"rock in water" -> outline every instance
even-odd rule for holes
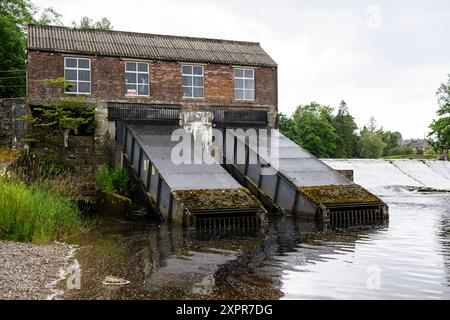
[[[117,285],[115,286],[125,285],[130,283],[131,282],[125,279],[120,278],[113,276],[107,276],[103,282],[104,285]]]

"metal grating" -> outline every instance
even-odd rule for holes
[[[368,225],[374,225],[383,221],[383,213],[380,207],[375,208],[367,208],[363,209],[359,208],[349,208],[329,211],[330,223],[332,226],[341,227],[349,226]]]
[[[201,216],[196,216],[196,223],[195,225],[197,230],[210,231],[252,231],[261,226],[261,222],[260,217],[256,214],[251,215],[246,215],[224,216],[205,215]]]
[[[214,121],[220,123],[241,123],[264,124],[268,124],[268,115],[267,111],[255,110],[241,110],[237,111],[223,110],[214,110]]]
[[[132,104],[112,103],[108,103],[108,118],[110,121],[119,120],[175,120],[175,121],[179,120],[179,106],[173,105],[146,105]]]

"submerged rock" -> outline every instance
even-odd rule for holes
[[[105,192],[101,192],[98,194],[97,205],[97,212],[101,214],[109,215],[114,216],[122,216],[128,212],[131,208],[132,204],[131,199],[114,193]]]

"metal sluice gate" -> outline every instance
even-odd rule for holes
[[[266,220],[266,211],[259,200],[232,178],[220,164],[216,163],[206,164],[207,163],[195,164],[196,162],[176,164],[172,161],[172,151],[179,141],[172,141],[171,136],[175,129],[180,129],[176,123],[165,118],[162,123],[129,122],[117,121],[117,129],[116,133],[117,141],[123,148],[124,155],[146,193],[151,207],[165,220],[182,224],[189,227],[194,226],[198,229],[203,229],[207,226],[217,230],[241,224],[245,225],[251,221],[253,225],[261,225]],[[193,144],[191,151],[193,158],[203,151],[195,149]]]
[[[220,111],[215,118],[216,125],[222,132],[223,138],[216,147],[222,151],[225,166],[232,176],[244,186],[248,188],[265,206],[275,211],[307,217],[322,222],[326,222],[333,226],[368,225],[376,225],[388,219],[388,206],[379,198],[367,190],[356,184],[324,163],[283,135],[277,130],[269,129],[267,125],[248,125],[243,129],[242,124],[233,120],[243,118],[238,115],[239,111],[231,111],[232,115],[227,116],[226,112]],[[258,134],[256,146],[246,134],[233,130],[237,128],[258,132],[261,128],[267,135],[262,139]],[[269,152],[259,152],[261,144]],[[270,150],[274,144],[277,152],[272,154]],[[243,161],[238,161],[239,156]]]

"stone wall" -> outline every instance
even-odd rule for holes
[[[24,99],[5,99],[0,101],[0,146],[19,147],[23,145],[22,140],[26,135],[26,122],[21,118],[29,113],[29,109]]]
[[[6,100],[0,102],[0,146],[10,146],[12,142],[12,136],[11,109],[11,105]]]

